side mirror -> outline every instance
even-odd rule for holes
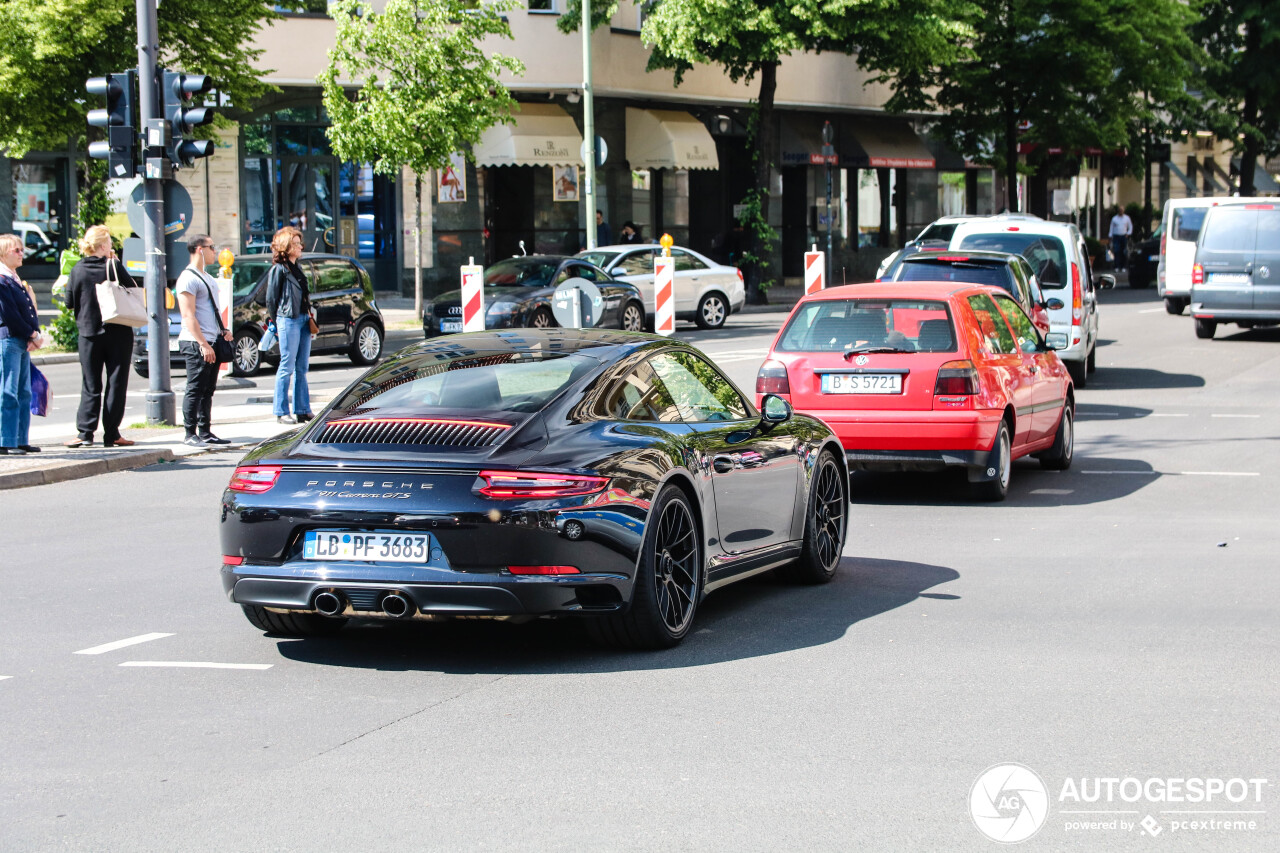
[[[1065,307],[1065,303],[1060,299],[1056,298],[1052,298],[1043,303],[1043,307],[1049,310],[1059,310]]]
[[[1095,285],[1100,289],[1113,289],[1116,285],[1116,280],[1114,275],[1108,274],[1100,274],[1095,277]]]
[[[791,418],[793,411],[791,405],[785,400],[775,394],[767,394],[762,398],[761,415],[761,421],[766,424],[775,425],[786,422]]]

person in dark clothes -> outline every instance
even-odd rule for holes
[[[108,279],[108,268],[122,287],[138,287],[114,252],[110,233],[105,226],[91,226],[79,242],[82,258],[71,271],[65,293],[66,304],[74,315],[79,334],[79,359],[82,371],[81,399],[77,416],[77,438],[65,443],[70,447],[90,446],[101,416],[104,447],[131,446],[134,442],[121,436],[119,428],[124,415],[134,333],[130,326],[103,322],[95,286]],[[104,367],[106,372],[105,401],[103,379]]]
[[[612,244],[612,233],[609,224],[605,221],[603,212],[597,209],[596,214],[597,246],[606,246]]]
[[[619,238],[619,244],[632,244],[641,243],[642,239],[638,227],[632,221],[626,221],[622,227]]]
[[[30,353],[40,348],[43,342],[36,308],[29,289],[16,273],[16,268],[22,264],[25,252],[22,238],[12,234],[0,235],[0,455],[21,455],[40,451],[40,447],[29,444],[29,430],[31,414],[31,370]]]

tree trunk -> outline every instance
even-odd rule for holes
[[[770,179],[775,156],[774,107],[777,61],[760,63],[760,86],[757,103],[757,117],[753,143],[755,154],[755,188],[759,198],[760,216],[765,223],[769,222]],[[747,287],[747,300],[752,304],[767,304],[767,286],[764,282],[764,275],[772,247],[753,225],[749,232],[751,261],[743,272]]]
[[[1255,135],[1258,118],[1259,89],[1255,81],[1246,86],[1242,114],[1242,122],[1245,127],[1245,136],[1240,165],[1240,195],[1246,197],[1255,195],[1255,174],[1257,161],[1261,151],[1261,144]],[[1246,61],[1258,56],[1261,46],[1261,32],[1258,22],[1246,23],[1245,48]]]
[[[1010,106],[1006,106],[1004,110],[1005,156],[1005,209],[1010,212],[1017,211],[1018,142],[1017,137],[1017,121],[1016,114]]]
[[[422,186],[420,176],[415,170],[415,206],[413,235],[414,243],[414,293],[415,315],[420,318],[422,314],[423,291],[422,286],[421,235],[422,204],[421,193]]]

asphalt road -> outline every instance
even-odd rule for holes
[[[983,826],[1008,831],[1017,819],[1044,819],[1024,850],[1279,850],[1276,780],[1280,777],[1276,543],[1278,331],[1194,339],[1190,319],[1167,317],[1151,291],[1105,294],[1099,371],[1080,397],[1075,466],[1061,474],[1018,463],[1006,503],[972,504],[960,475],[855,475],[851,532],[838,578],[825,588],[793,588],[762,578],[712,594],[685,644],[667,653],[633,654],[595,649],[573,623],[358,627],[324,641],[266,638],[223,599],[218,581],[217,501],[234,460],[210,457],[5,494],[4,581],[9,600],[0,637],[0,835],[5,850],[368,850],[998,850],[971,815],[970,790],[992,764],[1022,763],[1045,785],[1007,785]],[[749,315],[719,333],[690,333],[747,389],[781,315]],[[1148,799],[1190,787],[1171,780],[1222,779],[1225,790],[1208,803]],[[1140,798],[1070,799],[1109,778],[1138,780]],[[1254,822],[1254,829],[1192,829],[1191,821]],[[1266,779],[1235,802],[1233,780]],[[101,646],[154,633],[165,635],[105,650]]]

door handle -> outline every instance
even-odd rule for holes
[[[713,459],[713,470],[717,473],[727,473],[732,471],[739,467],[739,463],[732,455],[716,455]]]

